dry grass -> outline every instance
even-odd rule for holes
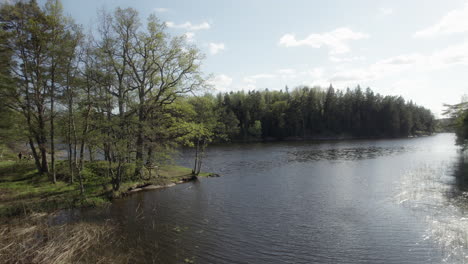
[[[116,255],[114,250],[109,249],[118,245],[113,237],[115,231],[113,226],[109,224],[102,224],[81,222],[62,225],[49,225],[47,219],[49,218],[44,214],[32,214],[20,219],[16,219],[0,225],[0,259],[2,263],[128,263],[130,258],[123,253]]]

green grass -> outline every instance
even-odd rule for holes
[[[110,183],[110,178],[106,177],[107,163],[102,161],[87,163],[83,171],[85,192],[84,195],[80,195],[78,179],[76,177],[73,184],[69,183],[69,176],[66,162],[60,160],[57,164],[57,183],[53,184],[47,175],[39,175],[32,161],[2,161],[0,164],[0,216],[10,216],[22,214],[27,214],[31,212],[47,212],[59,209],[77,207],[98,206],[108,204],[111,199],[124,195],[129,189],[149,184],[162,185],[184,181],[191,177],[191,169],[179,166],[171,165],[165,165],[160,167],[158,171],[159,176],[145,179],[136,180],[132,178],[134,167],[133,163],[124,165],[124,179],[118,192],[114,192]],[[209,176],[212,174],[202,172],[199,176],[204,177]],[[151,175],[156,175],[154,170]]]

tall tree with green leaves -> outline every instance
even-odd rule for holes
[[[15,89],[8,89],[9,93],[4,96],[6,102],[10,108],[21,113],[24,116],[28,130],[28,139],[37,168],[40,173],[48,173],[47,148],[46,113],[46,102],[48,94],[46,73],[47,65],[47,41],[44,32],[47,32],[48,28],[47,17],[34,0],[28,3],[20,2],[13,5],[7,4],[3,5],[0,11],[1,21],[5,39],[2,49],[8,50],[11,56],[9,70],[12,74],[15,81],[14,85]]]
[[[463,146],[463,150],[468,149],[468,99],[465,95],[462,99],[460,103],[452,105],[445,104],[446,109],[443,114],[448,116],[454,120],[455,128],[455,132],[457,136],[457,144]]]
[[[193,116],[194,128],[192,135],[192,144],[195,148],[195,152],[194,165],[192,171],[193,177],[197,177],[200,173],[202,166],[206,148],[208,144],[215,140],[227,140],[227,136],[224,125],[221,120],[222,116],[222,112],[217,111],[215,97],[207,93],[206,95],[198,97],[191,97],[188,101],[195,111],[195,115]]]
[[[57,96],[63,83],[63,74],[60,70],[67,60],[66,55],[74,56],[67,52],[63,44],[67,37],[68,27],[74,23],[63,16],[60,2],[56,0],[48,0],[42,10],[35,1],[13,3],[1,5],[0,13],[3,37],[2,48],[9,54],[11,63],[5,65],[14,80],[13,88],[9,89],[7,94],[3,94],[6,103],[10,108],[23,115],[28,132],[27,137],[36,166],[40,173],[49,173],[48,152],[51,154],[51,167],[52,181],[56,183],[55,166],[55,118],[56,112],[55,105]]]
[[[200,70],[200,62],[203,57],[197,49],[187,45],[183,37],[172,38],[165,31],[165,24],[158,21],[154,15],[150,15],[145,28],[138,28],[133,32],[131,32],[131,43],[127,55],[127,59],[130,70],[130,87],[135,90],[137,101],[134,107],[137,114],[136,147],[136,164],[135,175],[141,176],[143,167],[145,142],[146,137],[145,132],[148,125],[148,119],[152,112],[161,112],[165,106],[171,104],[179,97],[199,90],[205,85]]]

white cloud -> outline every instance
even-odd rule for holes
[[[223,43],[209,43],[209,50],[212,55],[214,55],[218,53],[223,50],[225,50],[225,44]]]
[[[311,34],[306,38],[301,40],[297,40],[295,34],[286,34],[281,37],[279,43],[280,46],[288,47],[309,46],[313,48],[321,48],[323,45],[329,48],[331,54],[340,54],[349,52],[350,48],[347,43],[347,41],[364,39],[369,37],[369,35],[364,33],[359,32],[355,32],[348,28],[342,27],[329,32],[322,33],[316,34],[318,33]]]
[[[425,93],[420,93],[424,88],[433,86],[432,85],[429,79],[421,79],[415,78],[417,79],[400,79],[390,84],[388,91],[395,94],[399,94],[409,98],[411,97],[414,98],[421,97],[425,95]],[[439,104],[441,104],[440,101]]]
[[[450,34],[468,32],[468,4],[467,2],[463,8],[453,10],[448,13],[444,16],[437,22],[433,25],[419,31],[414,34],[414,37],[432,37],[440,35],[446,35]]]
[[[379,64],[382,65],[404,65],[413,64],[423,59],[423,56],[415,53],[416,54],[401,55],[388,58],[380,61]]]
[[[356,68],[344,68],[334,73],[329,79],[330,82],[334,83],[351,83],[354,85],[359,83],[371,81],[383,78],[391,75],[400,74],[410,70],[426,73],[436,70],[442,69],[457,65],[464,65],[468,66],[468,41],[442,49],[429,54],[421,54],[417,53],[395,56],[378,61],[366,67]]]
[[[325,71],[323,68],[317,67],[319,68],[314,68],[308,71],[306,71],[306,74],[312,78],[314,80],[323,78]]]
[[[360,61],[364,61],[366,57],[362,56],[344,57],[330,56],[330,61],[340,63],[347,62]]]
[[[338,72],[334,74],[329,78],[329,82],[334,83],[354,83],[358,84],[357,83],[374,79],[376,76],[371,70],[365,69],[353,69],[355,70],[350,70]]]
[[[262,74],[258,74],[245,77],[244,77],[243,81],[249,84],[256,84],[257,80],[262,79],[270,79],[275,78],[275,75],[271,74],[263,73]]]
[[[261,84],[265,87],[269,86],[264,84],[267,83],[271,83],[271,81],[274,81],[276,85],[275,80],[277,76],[273,74],[265,73],[261,73],[259,74],[258,74],[247,76],[243,78],[243,83],[241,87],[242,90],[256,90],[257,88],[257,84],[259,80],[263,80],[263,84]]]
[[[169,22],[165,22],[166,26],[170,28],[183,29],[191,31],[194,31],[208,29],[211,27],[209,23],[207,22],[203,22],[199,24],[193,24],[190,22],[186,22],[182,24],[175,24],[174,22],[168,21]]]
[[[440,93],[437,88],[439,84],[435,83],[429,78],[420,78],[416,77],[415,79],[401,79],[389,84],[389,87],[384,91],[388,94],[400,95],[407,99],[412,99],[418,104],[423,103],[423,106],[432,110],[437,117],[442,117],[441,113],[444,111],[443,102],[450,102],[454,100],[453,95],[456,94],[455,97],[458,97],[459,93],[451,87],[447,87],[444,89],[445,93]]]
[[[187,41],[190,42],[194,42],[195,33],[193,32],[188,32],[184,33],[184,35]]]
[[[167,8],[154,8],[154,11],[160,13],[164,13],[169,11],[169,9]]]
[[[443,68],[455,65],[468,65],[468,41],[464,41],[466,42],[456,45],[450,46],[444,49],[434,52],[430,57],[428,63],[431,67],[436,69]]]
[[[286,68],[280,69],[273,71],[275,73],[263,73],[247,76],[243,78],[242,89],[253,90],[259,87],[267,87],[275,89],[276,88],[281,88],[287,85],[290,87],[294,87],[299,85],[320,86],[325,85],[329,85],[329,81],[324,78],[325,69],[321,67],[317,67],[315,68],[305,69],[299,70],[291,68]]]
[[[268,74],[262,73],[263,74],[258,74],[250,76],[250,78],[255,79],[266,79],[273,78],[276,76],[272,74]]]
[[[230,89],[246,90],[251,90],[268,87],[275,89],[279,89],[285,86],[294,87],[300,85],[304,85],[326,87],[331,84],[338,88],[353,87],[359,84],[364,87],[376,85],[377,81],[385,80],[384,85],[379,85],[380,89],[384,87],[392,84],[391,78],[405,79],[409,76],[431,76],[439,70],[459,65],[468,66],[468,38],[466,41],[446,48],[429,53],[416,53],[404,54],[390,57],[379,60],[366,66],[358,67],[346,63],[334,65],[329,68],[318,67],[312,68],[303,65],[298,68],[281,68],[270,72],[266,72],[245,76],[237,86],[230,87]],[[397,83],[400,89],[414,89],[419,92],[422,91],[417,88],[425,86],[418,86],[413,82],[414,87],[412,88],[409,81],[405,83]],[[392,89],[385,92],[391,94],[397,93],[402,95],[401,90]],[[417,96],[408,92],[404,94],[405,98],[418,98]],[[363,59],[358,57],[351,59]]]
[[[379,14],[382,16],[388,16],[392,14],[393,14],[394,10],[391,8],[386,7],[383,7],[379,8]]]
[[[219,74],[208,80],[208,84],[212,85],[217,90],[226,92],[230,90],[233,79],[227,75],[223,74]]]
[[[285,68],[287,69],[281,69],[277,70],[277,73],[281,75],[295,75],[296,71],[295,70],[290,68]]]
[[[392,57],[378,61],[366,67],[346,69],[342,69],[334,73],[328,80],[333,83],[337,83],[350,86],[350,84],[355,85],[359,83],[366,82],[382,78],[386,76],[404,71],[413,67],[424,60],[424,56],[417,54],[410,54],[406,55],[401,55]]]
[[[257,88],[255,84],[248,84],[240,88],[239,90],[256,90]]]

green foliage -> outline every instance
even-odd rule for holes
[[[86,172],[83,166],[86,148],[91,152],[101,149],[108,164],[107,173],[116,190],[127,177],[142,177],[144,165],[167,159],[166,153],[179,144],[187,144],[193,141],[194,134],[210,135],[212,129],[210,120],[204,121],[195,120],[193,108],[183,97],[204,87],[205,83],[200,67],[203,56],[197,48],[189,43],[182,37],[173,37],[166,32],[165,25],[153,15],[149,16],[146,23],[141,23],[138,12],[131,8],[116,8],[112,14],[103,13],[97,31],[100,37],[84,36],[80,26],[64,15],[60,1],[48,0],[42,7],[35,1],[26,2],[6,3],[0,7],[0,20],[2,25],[0,33],[0,96],[5,105],[0,106],[0,113],[14,118],[19,127],[23,127],[21,134],[8,117],[0,119],[5,127],[0,126],[0,142],[13,140],[13,134],[20,135],[19,141],[28,141],[36,166],[41,173],[51,173],[55,182],[55,175],[65,173],[55,169],[56,142],[67,144],[68,165],[60,169],[69,171],[71,183],[76,175],[81,183]],[[134,164],[133,168],[129,168],[128,164]]]
[[[261,122],[260,120],[256,120],[252,126],[250,126],[248,130],[250,135],[257,138],[261,137],[262,133],[262,129]]]
[[[468,101],[465,95],[461,103],[453,105],[445,105],[446,107],[444,114],[445,115],[449,116],[450,119],[453,120],[453,124],[457,138],[457,144],[463,146],[465,151],[468,147]]]
[[[15,161],[5,161],[0,163],[0,216],[7,216],[34,212],[51,211],[64,208],[76,207],[97,206],[107,204],[111,198],[118,197],[124,194],[128,189],[148,184],[165,185],[179,182],[190,177],[191,169],[172,165],[164,165],[160,167],[158,171],[159,177],[151,179],[132,181],[133,172],[135,164],[124,164],[124,168],[122,187],[123,192],[113,192],[107,174],[108,162],[102,161],[86,163],[83,173],[85,181],[85,192],[82,196],[78,189],[78,183],[69,184],[67,166],[65,161],[58,162],[57,167],[58,180],[56,184],[51,183],[47,175],[40,175],[32,162],[24,161],[19,162]],[[200,176],[209,176],[209,173],[201,173]]]
[[[455,120],[452,118],[443,118],[441,119],[437,119],[436,122],[435,128],[436,132],[441,133],[447,132],[451,133],[455,133]]]
[[[342,137],[403,137],[430,134],[434,131],[435,120],[430,111],[411,102],[407,102],[401,97],[376,95],[368,88],[364,93],[359,86],[353,90],[349,89],[345,91],[335,90],[332,86],[325,90],[320,88],[298,87],[290,92],[276,91],[254,91],[219,94],[215,97],[209,95],[196,99],[200,103],[199,107],[192,98],[198,116],[205,120],[204,124],[210,124],[210,130],[223,135],[230,140],[282,139],[291,137],[303,138]],[[214,138],[214,140],[221,141],[225,138]]]
[[[194,125],[194,133],[192,133],[192,138],[197,139],[203,139],[208,143],[214,140],[227,140],[226,126],[222,121],[222,113],[217,109],[216,104],[216,100],[211,94],[207,94],[200,97],[191,97],[187,99],[188,104],[192,106],[194,111],[194,114],[192,118],[192,121]]]

